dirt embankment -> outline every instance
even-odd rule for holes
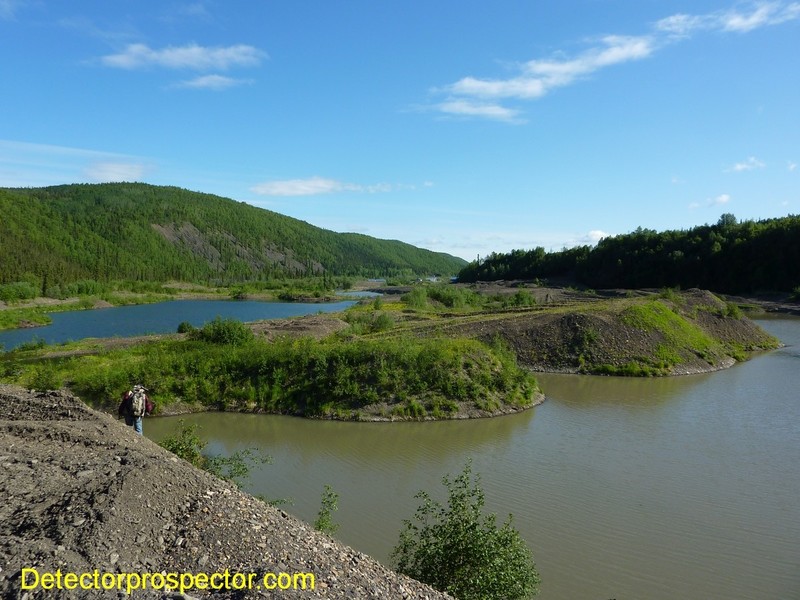
[[[229,573],[229,586],[234,586],[233,573],[254,574],[251,581],[263,589],[207,591],[186,589],[184,595],[160,590],[134,590],[130,598],[251,598],[445,599],[449,597],[386,568],[373,559],[319,533],[302,522],[189,465],[106,414],[89,409],[79,399],[63,392],[36,393],[0,384],[0,597],[9,599],[126,597],[115,590],[43,589],[21,590],[21,569],[37,569],[39,573],[90,573],[82,582],[92,587],[94,570],[101,574],[186,573]],[[314,590],[305,577],[306,590],[263,590],[264,576],[269,573],[314,574]]]
[[[711,293],[703,290],[686,290],[667,299],[654,294],[641,298],[618,298],[607,300],[601,297],[551,308],[546,305],[524,310],[475,318],[454,319],[449,323],[439,323],[433,328],[419,327],[419,335],[450,335],[474,337],[489,342],[499,337],[514,351],[520,364],[535,371],[547,372],[643,375],[679,375],[714,371],[729,367],[752,352],[776,347],[779,343],[749,319]]]

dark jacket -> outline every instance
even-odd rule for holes
[[[132,416],[132,399],[134,394],[132,390],[128,390],[123,394],[118,410],[118,416],[123,417],[128,416]],[[149,396],[145,395],[145,415],[150,415],[154,409],[154,405]]]

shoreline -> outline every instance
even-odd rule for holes
[[[341,418],[333,414],[321,416],[310,416],[298,414],[243,409],[224,410],[202,407],[197,410],[185,405],[186,410],[172,410],[154,415],[148,418],[175,417],[204,413],[219,413],[252,414],[283,416],[320,421],[332,421],[362,423],[387,423],[453,421],[486,419],[506,416],[516,414],[533,409],[543,404],[546,400],[546,395],[540,388],[534,395],[533,401],[528,405],[520,407],[504,406],[493,411],[472,410],[465,412],[457,412],[453,416],[437,417],[428,416],[417,418],[398,415],[386,417],[376,414],[362,414],[349,418]],[[108,408],[100,406],[91,406],[96,410],[102,411],[114,416]],[[172,403],[171,407],[181,403]]]

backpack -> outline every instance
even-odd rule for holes
[[[143,389],[139,388],[134,391],[130,401],[131,405],[130,411],[132,416],[136,417],[140,417],[144,415],[146,411],[146,396]]]

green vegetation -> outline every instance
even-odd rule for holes
[[[401,299],[408,308],[415,311],[430,312],[476,312],[476,311],[531,307],[536,305],[536,300],[528,289],[519,289],[512,294],[502,294],[488,295],[479,293],[463,287],[458,287],[448,284],[424,284],[414,286],[409,292],[403,295]]]
[[[52,322],[52,319],[46,315],[43,309],[28,308],[24,309],[8,309],[0,311],[0,330],[7,329],[17,328],[23,323],[28,323],[34,325],[46,325]]]
[[[605,238],[593,248],[586,246],[547,253],[540,247],[530,251],[516,250],[506,254],[494,253],[485,258],[474,261],[460,271],[459,280],[463,282],[564,277],[594,288],[660,288],[671,287],[708,289],[728,293],[768,291],[790,291],[797,288],[800,278],[800,216],[740,222],[731,214],[724,214],[715,225],[704,225],[687,230],[658,232],[640,228],[632,233]]]
[[[538,389],[534,377],[517,366],[513,352],[469,339],[419,339],[400,335],[384,338],[279,339],[273,342],[255,338],[249,329],[238,321],[218,319],[188,333],[184,339],[161,339],[127,348],[49,358],[47,347],[5,353],[0,358],[0,371],[4,380],[36,388],[43,381],[68,385],[77,395],[98,406],[113,408],[120,390],[131,380],[145,381],[160,411],[177,401],[201,409],[245,410],[344,419],[371,417],[421,419],[450,417],[461,409],[493,412],[505,406],[520,408],[530,406]]]
[[[19,300],[35,296],[70,297],[76,283],[92,281],[100,286],[114,280],[128,280],[154,286],[169,280],[217,285],[266,282],[287,277],[313,277],[321,280],[339,276],[409,276],[413,274],[454,274],[466,263],[450,255],[428,251],[394,240],[380,240],[363,235],[334,233],[267,210],[220,197],[175,188],[129,183],[0,189],[0,299]],[[78,295],[102,293],[85,290]],[[325,289],[334,287],[326,280]]]
[[[321,507],[318,516],[313,525],[316,530],[326,534],[332,536],[338,531],[339,525],[333,521],[333,514],[338,508],[337,504],[338,500],[338,494],[334,492],[330,485],[325,484],[321,500]]]
[[[203,452],[206,444],[197,433],[197,425],[180,420],[177,432],[161,441],[159,445],[196,467],[203,469],[224,480],[232,482],[241,488],[249,475],[252,465],[271,463],[271,457],[264,455],[256,449],[249,448],[241,451],[234,452],[231,456],[215,455],[209,455]]]
[[[415,497],[422,501],[412,520],[406,520],[399,541],[392,555],[398,571],[448,593],[461,600],[525,600],[537,594],[540,581],[531,552],[513,525],[511,516],[498,528],[495,514],[483,515],[485,498],[477,475],[473,478],[470,462],[455,479],[445,476],[442,481],[448,492],[448,502],[446,507],[421,490]]]

